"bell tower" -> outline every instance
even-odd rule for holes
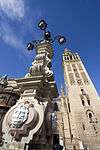
[[[72,51],[65,49],[63,56],[63,60],[64,78],[67,91],[67,96],[61,96],[62,105],[62,109],[64,114],[66,113],[65,117],[63,118],[64,128],[64,134],[65,148],[74,149],[91,149],[95,150],[100,149],[100,102],[100,98],[88,74],[84,66],[80,57],[77,53],[73,53]]]

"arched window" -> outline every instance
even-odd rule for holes
[[[87,114],[88,119],[89,117],[89,124],[90,122],[93,127],[95,131],[96,134],[97,132],[96,123],[98,123],[97,118],[95,116],[94,112],[90,110],[87,110],[86,114]]]
[[[65,57],[65,62],[67,60],[65,55],[64,59]]]
[[[83,99],[82,101],[82,105],[85,106],[85,103]]]
[[[80,95],[81,101],[83,106],[85,106],[84,96],[82,94]]]
[[[89,106],[90,104],[90,100],[87,100],[88,104]]]
[[[90,110],[86,110],[88,111],[86,112],[88,119],[89,117],[89,122],[92,123],[95,119],[94,112]]]
[[[85,130],[85,126],[86,125],[82,124],[83,128],[83,130]]]
[[[88,113],[90,120],[92,117],[92,113],[90,111],[89,114]]]
[[[70,55],[70,60],[72,60],[72,55]]]
[[[69,60],[69,56],[67,56],[67,60]]]
[[[68,101],[68,108],[69,112],[71,112],[70,103]]]
[[[90,105],[90,99],[88,93],[86,96],[88,105]]]
[[[86,93],[82,87],[81,91],[83,95],[86,95]]]
[[[80,59],[79,58],[76,54],[76,59]]]

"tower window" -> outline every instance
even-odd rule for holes
[[[82,94],[84,91],[84,89],[81,89]]]
[[[69,57],[67,57],[67,60],[69,60]]]
[[[70,60],[72,60],[72,55],[70,55]]]
[[[84,97],[85,96],[81,95],[80,96],[82,103],[82,105],[85,106]]]
[[[90,105],[90,102],[89,95],[86,95],[88,105]]]
[[[83,80],[85,84],[88,84],[89,82],[85,73],[86,72],[81,72],[81,75]]]
[[[85,126],[86,125],[82,124],[83,128],[83,130],[85,130]]]
[[[76,146],[74,144],[73,149],[74,150],[76,150]]]
[[[89,117],[91,120],[92,116],[92,113],[89,113]]]
[[[68,108],[70,113],[71,112],[70,105],[69,101],[68,103]]]
[[[76,59],[79,59],[77,55],[76,54]]]
[[[88,98],[87,103],[88,101],[88,105],[90,105],[90,100]]]
[[[76,57],[77,56],[73,55],[74,59],[76,59]]]
[[[91,124],[93,122],[94,118],[94,114],[91,110],[87,110],[87,112],[86,113],[88,118],[89,118]]]
[[[75,68],[72,69],[75,71],[77,71],[77,69]]]
[[[76,71],[77,71],[76,65],[74,64],[72,64],[73,70]]]
[[[86,95],[85,91],[83,90],[85,89],[81,89],[82,94],[85,95]]]
[[[85,103],[83,99],[82,101],[82,105],[85,106]]]

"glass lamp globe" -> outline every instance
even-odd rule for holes
[[[33,50],[34,46],[32,43],[28,43],[27,45],[27,49],[30,51],[31,50]]]
[[[64,44],[66,42],[66,38],[63,36],[59,36],[58,40],[59,44]]]
[[[47,23],[43,20],[42,20],[38,23],[38,27],[42,30],[45,30],[47,27]]]

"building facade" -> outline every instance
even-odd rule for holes
[[[51,60],[53,56],[53,50],[50,42],[43,40],[38,43],[35,48],[36,52],[36,56],[30,68],[28,73],[23,78],[15,79],[9,79],[8,80],[6,76],[0,79],[0,144],[0,150],[79,150],[100,150],[100,98],[82,62],[80,56],[76,53],[74,53],[69,50],[65,49],[62,60],[63,60],[63,64],[65,85],[65,91],[62,87],[61,91],[61,95],[59,97],[54,77],[53,72],[51,68]]]

